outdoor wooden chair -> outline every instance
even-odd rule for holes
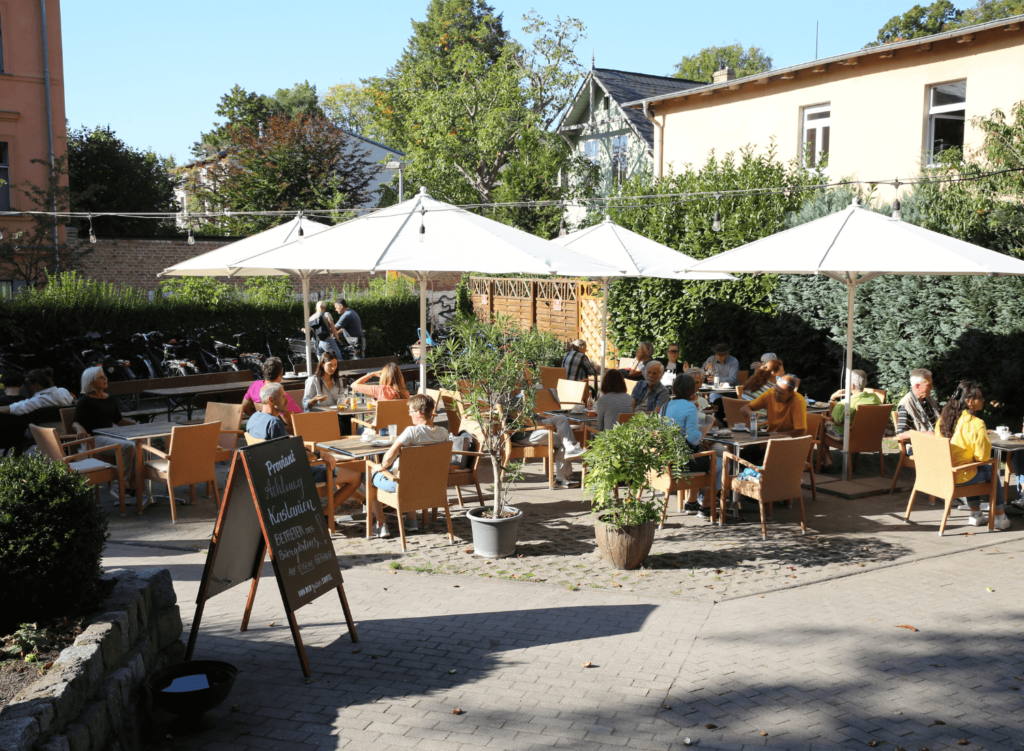
[[[475,486],[479,504],[484,505],[483,494],[478,475],[480,461],[486,455],[478,451],[456,451],[452,450],[453,459],[457,455],[470,457],[469,465],[465,468],[450,465],[447,487],[455,489],[460,508],[464,508],[464,501],[461,490],[462,486]],[[471,434],[478,445],[482,445],[483,439],[483,432],[476,421],[468,418],[461,418],[461,427]],[[436,520],[437,508],[433,509],[433,519]]]
[[[585,404],[590,392],[589,383],[585,381],[573,381],[562,378],[557,383],[557,387],[556,391],[559,403],[565,405]]]
[[[461,408],[456,397],[445,394],[441,396],[441,400],[448,423],[448,429],[451,434],[458,435],[462,429],[462,419]]]
[[[628,372],[632,371],[635,367],[637,362],[635,358],[629,357],[624,357],[618,359],[618,369],[627,371]]]
[[[336,511],[334,495],[333,469],[342,468],[355,471],[361,474],[365,472],[365,461],[361,459],[357,460],[341,460],[331,452],[318,450],[315,444],[342,439],[337,416],[334,412],[322,411],[295,414],[293,418],[296,436],[301,438],[313,465],[323,463],[330,471],[329,481],[325,483],[318,483],[318,492],[326,501],[325,513],[331,534],[335,533],[335,517]],[[358,490],[346,500],[359,506],[363,504],[365,496]]]
[[[852,457],[853,469],[857,467],[860,453],[879,453],[880,475],[885,477],[885,462],[882,441],[892,410],[892,405],[865,405],[858,406],[850,425],[849,448]],[[820,472],[823,454],[832,448],[843,449],[843,438],[823,433],[816,468]]]
[[[711,524],[715,524],[717,519],[715,497],[715,488],[717,465],[717,458],[714,450],[694,453],[692,458],[709,457],[710,461],[709,471],[704,473],[696,473],[678,478],[672,477],[671,467],[667,473],[660,475],[650,475],[648,479],[652,488],[665,493],[661,521],[658,528],[663,528],[667,517],[669,500],[670,496],[675,492],[677,500],[677,511],[682,513],[684,506],[684,495],[686,502],[702,489],[707,489],[710,502]]]
[[[449,541],[454,541],[450,510],[447,499],[447,490],[452,448],[450,440],[438,443],[400,448],[399,454],[399,473],[396,493],[388,493],[371,484],[368,487],[368,502],[370,506],[366,519],[366,536],[370,539],[372,532],[372,504],[376,501],[395,509],[403,552],[407,549],[403,514],[422,510],[425,524],[427,510],[444,507]],[[384,471],[385,475],[394,479],[390,472]]]
[[[890,490],[890,495],[894,494],[900,472],[904,467],[916,470],[916,465],[913,457],[910,451],[910,441],[908,437],[907,439],[898,440],[899,458]],[[894,410],[891,414],[891,419],[894,431],[896,431],[898,424],[897,412]],[[934,505],[935,499],[929,495],[929,504]],[[1009,480],[1008,476],[1010,469],[1010,462],[1008,462],[1006,482]]]
[[[915,431],[910,438],[914,460],[918,467],[914,486],[909,499],[905,516],[908,522],[916,494],[923,493],[945,501],[944,510],[939,529],[939,536],[943,535],[954,499],[967,496],[989,496],[988,531],[992,531],[994,527],[997,487],[999,480],[998,460],[994,458],[983,462],[974,462],[953,466],[949,439],[936,435]],[[990,483],[968,485],[955,483],[955,474],[961,470],[990,465],[992,478]]]
[[[814,465],[815,459],[814,453],[816,448],[820,451],[821,437],[823,432],[824,420],[823,416],[819,414],[808,414],[806,417],[806,424],[805,435],[810,436],[813,440],[809,449],[805,469],[809,474],[813,500],[817,501]]]
[[[741,409],[743,405],[749,405],[751,401],[740,399],[735,399],[728,397],[723,397],[722,400],[726,416],[726,423],[731,428],[735,425],[741,425],[747,423],[747,418],[742,414]]]
[[[188,485],[190,489],[190,503],[195,503],[195,484],[206,484],[208,498],[211,484],[216,505],[220,507],[219,489],[216,477],[216,459],[221,431],[221,423],[214,422],[194,425],[175,425],[172,429],[166,452],[161,451],[150,445],[142,444],[140,449],[157,457],[143,462],[142,475],[137,482],[149,481],[149,498],[153,499],[152,480],[159,480],[166,484],[170,501],[172,524],[177,522],[177,514],[174,490],[176,486]],[[142,493],[140,485],[139,496],[141,500]]]
[[[539,413],[552,411],[556,411],[562,409],[561,404],[553,389],[541,389],[536,391],[535,402],[535,411]]]
[[[231,461],[234,452],[238,446],[239,436],[244,435],[244,431],[240,429],[242,416],[242,404],[235,404],[209,402],[206,406],[204,423],[220,422],[221,426],[221,433],[218,442],[215,462]]]
[[[400,435],[404,430],[412,425],[412,419],[408,411],[408,399],[403,400],[378,400],[374,417],[372,422],[353,417],[352,421],[353,435],[357,429],[355,425],[360,425],[374,430],[379,433],[381,428],[385,429],[392,424],[397,425],[397,434]]]
[[[559,381],[567,378],[567,373],[565,367],[544,367],[540,367],[541,386],[545,389],[557,389]]]
[[[738,370],[737,383],[732,385],[739,387],[742,383],[743,384],[749,379],[750,375],[750,370]]]
[[[737,397],[738,398],[742,399],[743,394],[745,389],[743,385],[737,385],[736,389]]]
[[[554,426],[530,422],[522,428],[522,432],[547,431],[548,442],[537,445],[521,445],[513,442],[511,434],[506,434],[503,450],[502,464],[507,465],[510,461],[525,460],[536,458],[542,459],[548,478],[550,488],[554,488],[554,467],[555,439]]]
[[[74,427],[74,421],[75,407],[66,407],[59,410],[61,420],[63,433],[60,437],[62,441],[70,440],[77,437],[77,432]]]
[[[802,535],[806,533],[805,513],[802,496],[801,480],[813,442],[811,435],[802,437],[773,440],[768,442],[762,469],[750,462],[728,451],[723,453],[722,486],[720,498],[720,514],[724,521],[727,496],[734,490],[759,502],[762,538],[767,541],[766,506],[779,501],[798,500]],[[761,471],[760,481],[739,478],[729,474],[730,460],[742,466]]]
[[[43,428],[30,423],[29,428],[39,450],[52,461],[63,463],[72,471],[84,477],[90,485],[95,486],[97,502],[100,503],[100,484],[117,481],[121,515],[126,516],[124,477],[121,447],[117,445],[96,448],[93,437],[62,442],[55,428]],[[112,448],[114,452],[116,462],[112,464],[92,457],[99,454],[109,455]],[[79,446],[86,446],[87,450],[68,455],[68,449]]]

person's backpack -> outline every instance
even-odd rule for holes
[[[316,314],[310,318],[310,327],[312,332],[319,341],[326,341],[332,337],[331,331],[324,318],[326,311],[324,313]]]
[[[452,449],[451,466],[458,469],[468,469],[473,457],[454,453],[458,451],[474,451],[475,442],[473,436],[467,431],[462,431],[457,435],[452,435]]]

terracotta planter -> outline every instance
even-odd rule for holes
[[[595,520],[595,533],[601,556],[614,567],[621,570],[630,570],[639,568],[649,555],[653,543],[656,526],[656,521],[647,522],[636,526],[620,527],[605,523],[600,517]]]

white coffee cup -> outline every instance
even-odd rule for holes
[[[996,429],[997,434],[1004,439],[1008,438],[1011,432],[1008,426],[998,426]]]
[[[365,443],[370,443],[375,437],[375,433],[370,431],[366,431],[361,436],[361,441]]]

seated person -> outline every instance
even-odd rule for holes
[[[284,368],[281,360],[276,357],[269,357],[262,366],[263,379],[254,381],[248,389],[243,399],[243,415],[249,415],[256,411],[258,406],[261,402],[260,395],[262,387],[273,383],[279,383],[283,380]],[[286,412],[299,413],[304,410],[295,403],[291,396],[285,393],[286,403]]]
[[[271,382],[262,387],[259,394],[261,409],[250,417],[246,426],[246,433],[258,439],[269,440],[288,436],[287,426],[280,415],[287,410],[287,395],[280,383]],[[335,468],[336,489],[334,494],[335,508],[340,507],[358,488],[362,480],[362,474],[343,468]],[[318,465],[311,467],[315,483],[326,483],[327,477],[326,465]]]
[[[765,409],[767,414],[765,427],[769,433],[781,433],[796,437],[806,435],[806,402],[803,396],[796,391],[796,384],[793,376],[786,374],[777,379],[776,386],[752,401],[741,406],[741,413],[749,421],[753,412]],[[766,448],[766,444],[755,444],[747,449],[751,461],[760,464],[763,459]]]
[[[644,371],[644,380],[639,382],[635,387],[631,395],[635,402],[635,410],[650,412],[658,411],[663,406],[669,402],[671,395],[667,388],[662,383],[663,367],[659,361],[650,361]]]
[[[326,351],[321,354],[315,373],[306,380],[302,405],[305,411],[316,411],[336,407],[342,399],[342,386],[340,378],[334,377],[338,367],[338,356],[332,351]]]
[[[991,445],[984,421],[975,414],[983,408],[985,402],[980,385],[972,381],[961,381],[956,390],[941,412],[940,420],[935,433],[949,439],[953,466],[988,460],[991,458]],[[992,481],[992,469],[991,464],[959,471],[954,478],[957,484],[982,484]],[[1011,525],[1005,513],[1002,485],[997,476],[996,481],[995,517],[994,526],[996,530],[1008,530]],[[980,509],[980,495],[967,498],[970,511],[969,524],[973,526],[987,526],[987,519]]]
[[[759,360],[751,363],[749,368],[751,373],[755,372],[761,368],[766,363],[771,360],[779,360],[778,356],[772,352],[764,353]]]
[[[378,371],[364,375],[350,384],[353,392],[363,394],[377,400],[398,400],[410,398],[401,370],[395,363],[387,363]],[[379,385],[371,385],[366,382],[373,378],[379,378]]]
[[[623,369],[622,372],[625,377],[631,379],[642,378],[647,364],[653,361],[653,345],[649,342],[641,342],[638,346],[635,354],[636,364],[630,369]]]
[[[570,422],[565,416],[560,414],[542,415],[533,412],[529,420],[535,424],[554,426],[554,465],[555,487],[563,489],[578,487],[579,483],[574,480],[573,475],[572,459],[582,455],[584,450],[577,441]],[[513,434],[512,442],[518,445],[547,445],[549,441],[549,430],[527,430]],[[510,416],[520,410],[521,396],[508,408]]]
[[[597,419],[595,425],[591,428],[595,433],[612,428],[617,424],[619,415],[634,412],[635,403],[632,397],[626,393],[626,384],[621,372],[617,370],[608,370],[601,384],[601,395],[596,402],[595,407]]]
[[[93,435],[94,430],[136,424],[133,420],[123,417],[116,401],[105,392],[109,382],[102,366],[94,366],[83,371],[81,379],[82,397],[76,402],[73,424],[79,438],[90,436],[93,438],[96,448],[120,446],[126,494],[135,494],[136,467],[135,456],[136,447],[134,441],[118,439],[100,435]],[[112,450],[108,462],[113,463],[116,459]]]
[[[680,361],[679,357],[680,353],[680,348],[679,344],[669,344],[666,358],[656,358],[663,365],[665,374],[662,380],[667,381],[676,377],[689,369],[689,364],[685,361]],[[666,382],[666,387],[670,384]]]
[[[673,398],[661,410],[661,414],[679,425],[692,452],[696,453],[700,451],[700,443],[714,422],[702,420],[696,405],[697,385],[689,375],[680,374],[673,383]],[[697,514],[702,518],[710,518],[710,509],[704,502],[704,493],[700,492],[696,501],[687,502],[684,506],[683,515]],[[689,462],[684,470],[693,473],[706,473],[710,471],[710,457],[700,457]],[[720,475],[716,480],[719,486],[721,481]]]
[[[587,356],[587,342],[581,338],[570,343],[569,350],[563,359],[562,366],[565,370],[567,380],[578,381],[585,381],[598,374],[598,370]]]
[[[858,406],[865,404],[870,405],[877,405],[882,403],[881,399],[876,393],[865,391],[867,380],[867,373],[862,370],[852,370],[851,375],[850,419],[851,425]],[[828,434],[840,438],[844,435],[845,413],[846,405],[845,398],[836,403],[825,427]]]
[[[686,372],[694,381],[698,388],[697,405],[702,412],[709,410],[711,407],[710,402],[704,396],[700,394],[699,387],[704,381],[705,373],[699,366],[691,366]]]
[[[66,389],[56,387],[53,381],[53,369],[33,369],[25,377],[21,391],[20,398],[5,406],[0,406],[0,448],[9,448],[22,444],[28,425],[34,423],[54,422],[60,420],[59,408],[73,406],[75,399]]]
[[[760,363],[759,367],[743,385],[743,392],[740,398],[748,401],[752,401],[773,388],[777,378],[785,373],[784,366],[781,360],[774,359]]]
[[[932,395],[932,372],[923,368],[912,370],[910,377],[911,390],[898,403],[896,437],[900,441],[907,441],[907,453],[912,456],[912,449],[908,442],[913,431],[933,433],[940,420],[940,409]]]
[[[714,354],[705,361],[703,369],[709,382],[717,375],[721,383],[726,383],[736,386],[738,380],[739,364],[737,359],[730,355],[730,346],[725,343],[720,343],[711,348]],[[711,401],[717,400],[713,396]]]
[[[433,398],[425,394],[416,394],[409,398],[408,409],[413,425],[407,428],[400,434],[380,461],[370,467],[372,481],[374,486],[386,492],[396,493],[399,480],[399,453],[402,448],[420,445],[427,445],[449,440],[448,429],[433,425],[435,405]],[[381,538],[389,538],[389,531],[387,527],[382,505],[379,501],[374,501],[372,511],[375,519],[371,534]],[[405,529],[410,532],[419,529],[414,511],[405,517]],[[415,482],[415,478],[410,478],[409,482]]]

